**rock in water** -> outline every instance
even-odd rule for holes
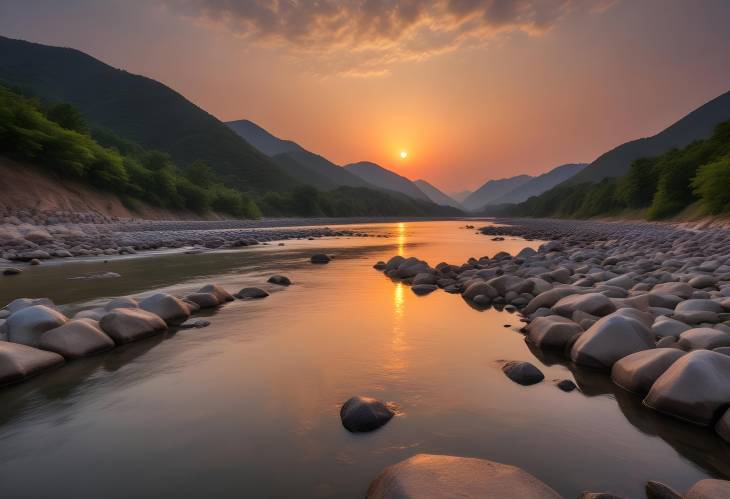
[[[511,361],[504,364],[502,368],[503,372],[513,381],[519,384],[526,386],[532,385],[540,382],[544,379],[544,375],[539,369],[529,362]]]
[[[663,483],[656,481],[648,481],[645,486],[645,490],[647,499],[682,499],[682,496],[671,488]]]
[[[61,313],[44,305],[34,305],[12,313],[8,318],[6,323],[8,340],[13,342],[35,347],[38,347],[41,335],[47,331],[63,325],[68,319]]]
[[[340,411],[340,416],[344,427],[351,432],[368,432],[379,428],[388,422],[394,416],[395,412],[382,402],[376,399],[369,397],[357,396],[351,398],[344,403]]]
[[[438,286],[434,284],[416,284],[411,287],[412,292],[420,296],[428,294],[438,289]]]
[[[81,358],[113,348],[116,343],[100,329],[97,322],[90,319],[74,319],[57,328],[47,331],[41,335],[39,345],[41,349],[57,353],[68,359]]]
[[[329,263],[331,259],[328,255],[324,254],[314,254],[316,255],[312,255],[310,259],[311,263],[316,264],[324,264]]]
[[[721,418],[720,418],[715,426],[715,430],[720,437],[727,442],[730,443],[730,408],[725,411],[725,412]]]
[[[101,319],[100,324],[101,329],[114,340],[115,344],[124,344],[150,336],[167,329],[167,325],[159,316],[141,309],[117,309],[107,314]]]
[[[291,280],[287,277],[282,275],[272,275],[268,280],[268,282],[274,284],[284,286],[288,286],[292,284]]]
[[[192,302],[200,308],[211,308],[218,307],[221,303],[217,297],[212,293],[203,293],[195,292],[197,293],[192,293],[185,296],[185,300]]]
[[[571,392],[577,388],[576,384],[571,380],[565,379],[557,383],[556,386],[560,389],[565,392]]]
[[[167,293],[158,293],[141,300],[139,303],[140,308],[156,315],[163,319],[167,323],[173,325],[184,322],[190,315],[190,310],[187,304],[181,300]]]
[[[229,302],[234,300],[234,297],[227,291],[218,285],[216,284],[208,284],[196,291],[199,293],[210,293],[216,296],[220,303]]]
[[[612,368],[611,376],[614,383],[628,391],[644,395],[648,392],[654,383],[674,362],[686,353],[675,348],[657,348],[633,353],[617,361]]]
[[[527,338],[538,347],[544,349],[564,349],[575,336],[583,332],[581,326],[571,320],[561,316],[554,315],[543,317],[539,317],[530,323],[526,328],[528,332]]]
[[[694,484],[685,495],[683,499],[730,499],[730,481],[714,479],[704,479]]]
[[[702,426],[710,426],[718,410],[730,404],[730,356],[707,350],[695,350],[683,356],[671,365],[656,381],[644,400],[645,405],[658,411]]]
[[[12,343],[4,341],[0,341],[0,385],[21,381],[30,377],[45,369],[62,364],[64,361],[63,357],[55,353],[41,350],[21,344]]]
[[[513,498],[528,499],[560,499],[561,495],[532,475],[519,468],[483,459],[438,455],[419,454],[384,469],[370,485],[366,499],[453,499],[460,498],[505,499]]]
[[[264,298],[269,296],[269,293],[262,289],[257,287],[248,287],[240,290],[235,296],[242,300],[255,299],[259,299]]]

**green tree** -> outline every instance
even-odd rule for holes
[[[89,131],[88,125],[85,119],[77,109],[68,103],[57,103],[49,106],[46,111],[45,114],[48,119],[58,124],[65,129],[72,130],[86,135]]]

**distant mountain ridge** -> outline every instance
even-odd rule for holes
[[[302,149],[302,150],[283,153],[277,155],[272,158],[275,163],[292,177],[302,182],[324,190],[330,190],[341,186],[377,188],[344,168],[338,166],[321,156]]]
[[[430,200],[439,205],[450,206],[461,209],[462,208],[461,204],[425,180],[420,179],[413,182]]]
[[[298,144],[290,140],[280,139],[250,120],[243,119],[241,120],[225,122],[228,127],[254,147],[266,155],[271,157],[279,154],[306,151]]]
[[[280,169],[265,155],[249,144],[217,119],[172,89],[155,80],[112,67],[78,50],[44,45],[0,36],[0,80],[24,89],[43,99],[70,103],[79,110],[92,125],[109,130],[148,149],[156,149],[168,153],[178,165],[186,166],[198,161],[205,161],[229,186],[248,191],[280,191],[290,189],[300,184]]]
[[[589,165],[586,163],[572,163],[559,166],[543,174],[533,177],[526,183],[492,200],[489,204],[493,205],[517,203],[524,201],[533,196],[539,195],[574,176]]]
[[[344,168],[348,171],[356,175],[367,182],[377,187],[388,190],[399,192],[415,199],[430,201],[429,197],[420,190],[412,181],[377,164],[366,161],[345,165]]]
[[[584,182],[595,182],[607,177],[618,177],[627,173],[633,161],[640,158],[657,156],[673,148],[682,148],[696,140],[710,137],[716,125],[730,118],[730,92],[726,92],[699,107],[654,136],[639,139],[624,143],[601,155],[583,170],[568,180],[568,184],[578,184]]]
[[[493,201],[530,181],[532,177],[528,175],[519,175],[514,177],[492,180],[487,182],[467,197],[462,204],[467,210],[476,211],[493,202]]]

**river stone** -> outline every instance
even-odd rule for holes
[[[701,349],[711,349],[730,346],[730,333],[716,329],[704,327],[705,328],[696,328],[690,329],[682,333],[679,338],[679,346],[684,349],[688,350]]]
[[[332,260],[331,259],[328,255],[324,254],[314,254],[316,255],[312,255],[310,259],[311,263],[316,264],[324,264],[328,263]]]
[[[374,398],[361,396],[355,396],[346,401],[341,408],[340,415],[343,426],[350,432],[368,432],[379,428],[387,423],[396,413],[384,403]]]
[[[141,300],[139,303],[140,308],[156,315],[163,319],[167,323],[173,325],[184,322],[190,315],[190,309],[186,303],[179,299],[167,293],[157,293]]]
[[[97,322],[90,319],[73,319],[61,326],[47,331],[40,336],[39,348],[57,353],[68,359],[80,358],[113,348],[116,343],[100,329]]]
[[[386,264],[384,269],[385,271],[392,270],[396,270],[405,260],[406,259],[402,256],[398,255],[391,257]]]
[[[418,454],[382,471],[371,484],[368,490],[366,499],[448,499],[465,498],[498,499],[516,498],[525,499],[560,499],[560,495],[540,480],[520,468],[482,459],[440,455]]]
[[[292,284],[291,280],[287,277],[282,275],[274,275],[270,277],[269,278],[267,282],[278,285],[284,286],[288,286]]]
[[[699,275],[694,277],[687,282],[692,287],[700,289],[710,287],[714,287],[716,284],[716,280],[713,276],[707,275]]]
[[[730,356],[730,347],[721,347],[713,349],[713,351],[729,356]]]
[[[718,421],[715,426],[715,430],[722,439],[729,443],[730,443],[730,408],[725,411],[723,415]]]
[[[568,379],[564,379],[564,380],[559,381],[556,385],[559,389],[565,392],[571,392],[577,388],[576,384],[573,381]]]
[[[702,312],[723,313],[725,308],[719,303],[710,299],[689,299],[678,304],[675,309],[675,313],[696,312]]]
[[[42,350],[21,344],[13,343],[5,341],[0,341],[0,385],[8,384],[24,380],[32,376],[45,369],[62,364],[64,361],[63,357],[55,353]]]
[[[715,479],[705,479],[699,481],[692,486],[685,495],[683,499],[730,499],[730,481]]]
[[[216,284],[209,284],[204,286],[197,290],[198,293],[210,293],[216,296],[220,303],[229,302],[234,301],[234,297],[230,293],[220,286]]]
[[[122,344],[127,343],[151,336],[159,332],[167,329],[165,322],[158,316],[150,312],[140,309],[117,309],[104,316],[100,322],[100,326],[103,331],[113,339],[116,344]]]
[[[527,314],[531,314],[540,308],[549,308],[556,304],[560,300],[565,297],[571,295],[581,292],[580,288],[571,286],[563,286],[559,287],[553,288],[539,294],[532,299],[523,310],[523,313]]]
[[[681,282],[668,282],[658,284],[653,287],[650,293],[667,294],[674,295],[682,298],[687,299],[694,293],[695,289],[687,283]]]
[[[686,331],[692,328],[684,323],[665,316],[657,317],[652,327],[652,331],[654,335],[660,338],[667,337],[672,337],[677,338],[685,331]]]
[[[675,348],[657,348],[637,352],[629,355],[617,361],[612,367],[611,376],[614,383],[628,391],[644,395],[648,392],[656,380],[678,359],[686,353]]]
[[[411,290],[416,294],[420,296],[428,294],[438,289],[438,286],[434,284],[418,284],[411,287]]]
[[[11,314],[26,308],[36,305],[43,305],[53,309],[57,308],[51,299],[47,298],[36,298],[32,299],[28,298],[18,298],[7,304],[4,308],[10,312]]]
[[[109,312],[106,308],[98,307],[94,307],[96,308],[86,309],[78,312],[74,315],[74,319],[90,319],[98,322],[105,315]]]
[[[650,330],[642,323],[634,319],[618,314],[611,314],[599,320],[585,332],[578,337],[571,350],[571,358],[577,364],[600,369],[610,369],[616,361],[626,356],[639,351],[655,348],[654,337]]]
[[[513,381],[524,386],[532,385],[540,382],[544,379],[544,375],[539,369],[529,362],[517,361],[511,361],[504,364],[502,367],[503,372]]]
[[[663,483],[656,481],[648,481],[645,486],[645,490],[647,499],[682,499],[682,496],[671,488]]]
[[[620,276],[616,277],[606,280],[603,284],[611,286],[616,286],[628,290],[632,288],[635,284],[635,280],[625,274]]]
[[[567,317],[571,317],[573,313],[580,310],[595,316],[604,316],[614,312],[616,308],[609,298],[602,294],[598,293],[589,293],[585,294],[579,294],[567,296],[559,300],[551,309],[559,315]]]
[[[104,307],[105,311],[110,311],[119,308],[138,308],[139,304],[137,300],[133,298],[129,297],[119,297],[121,298],[116,298],[107,303]]]
[[[418,273],[413,279],[412,284],[415,285],[423,284],[427,284],[431,285],[436,284],[436,275],[429,273]]]
[[[208,308],[214,308],[219,306],[220,302],[216,296],[212,293],[191,293],[184,296],[185,302],[191,302],[201,309]]]
[[[657,379],[644,401],[645,405],[660,412],[703,426],[708,426],[716,416],[719,409],[730,404],[730,357],[708,350],[695,350],[681,357]]]
[[[238,298],[242,300],[255,299],[259,299],[264,298],[269,296],[269,293],[262,289],[257,287],[248,287],[242,289],[234,295]]]
[[[34,305],[15,312],[9,316],[6,323],[8,340],[17,343],[23,344],[34,347],[38,347],[41,334],[51,329],[61,326],[68,320],[66,316],[56,310],[43,305]]]
[[[483,295],[490,299],[494,299],[498,296],[498,292],[490,285],[485,282],[475,282],[470,285],[466,288],[462,294],[463,297],[467,299],[472,300],[479,295]]]
[[[539,317],[531,322],[526,329],[528,333],[526,338],[541,349],[564,349],[575,336],[583,332],[581,326],[571,320],[561,316],[555,315],[551,315],[546,317]]]
[[[22,273],[22,270],[18,268],[14,267],[8,267],[3,270],[3,274],[7,276],[16,275]]]

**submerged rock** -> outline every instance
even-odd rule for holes
[[[684,499],[726,499],[730,498],[730,481],[714,479],[704,479],[694,484],[687,492],[684,497]]]
[[[235,296],[242,300],[255,299],[259,299],[264,298],[269,296],[269,293],[262,289],[257,287],[248,287],[240,290]]]
[[[519,384],[526,386],[532,385],[540,382],[544,379],[544,375],[539,369],[529,362],[517,361],[511,361],[504,364],[502,367],[503,372],[513,381]]]
[[[382,471],[371,484],[367,493],[366,499],[432,499],[463,498],[498,499],[518,498],[523,499],[560,499],[560,495],[540,480],[520,468],[482,459],[440,455],[418,454]]]
[[[411,287],[412,292],[418,295],[425,295],[430,293],[438,289],[438,286],[434,284],[416,284]]]
[[[332,260],[331,259],[328,255],[324,254],[314,254],[316,255],[312,255],[310,259],[311,263],[316,264],[324,264],[328,263]]]
[[[394,411],[381,401],[370,397],[357,396],[351,398],[344,403],[340,411],[340,415],[343,426],[350,432],[368,432],[379,428],[385,424],[395,415]]]
[[[270,277],[269,276],[268,282],[274,284],[284,286],[288,286],[292,284],[291,280],[287,277],[282,275],[274,275]]]

